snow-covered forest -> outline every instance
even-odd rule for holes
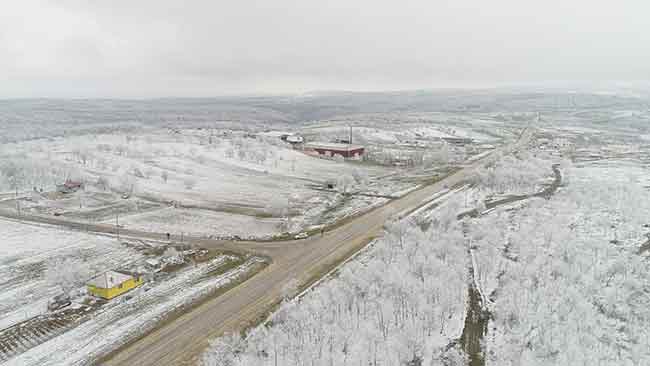
[[[229,335],[215,340],[203,360],[206,365],[467,365],[470,359],[464,352],[461,338],[467,305],[468,268],[473,268],[473,278],[483,301],[483,309],[489,316],[488,328],[482,342],[486,365],[647,365],[650,361],[650,317],[647,312],[650,302],[646,287],[650,276],[649,265],[639,248],[647,239],[647,218],[650,213],[650,195],[643,187],[646,171],[631,163],[612,162],[602,165],[562,166],[564,185],[548,200],[537,197],[503,206],[475,218],[456,219],[464,193],[451,193],[428,209],[386,226],[385,235],[327,281],[293,300],[288,300],[264,323],[245,336]],[[542,168],[542,161],[515,162],[517,166]],[[512,186],[517,187],[517,177],[537,174],[517,171]]]
[[[404,364],[417,365],[424,361],[448,359],[463,360],[462,352],[455,348],[445,349],[461,333],[464,314],[467,277],[466,246],[456,215],[459,207],[445,198],[440,208],[434,211],[425,211],[408,219],[387,224],[385,236],[377,241],[355,260],[342,268],[336,276],[298,300],[286,302],[269,320],[268,324],[256,328],[245,341],[236,335],[216,340],[204,360],[206,365],[398,365]]]
[[[570,183],[549,201],[534,200],[520,210],[499,212],[471,223],[470,230],[473,244],[478,247],[475,255],[482,290],[490,299],[488,308],[493,318],[487,336],[488,365],[646,365],[650,363],[650,317],[647,310],[650,305],[647,286],[650,275],[650,266],[644,253],[639,253],[639,246],[647,241],[647,225],[650,212],[650,194],[641,186],[648,172],[620,162],[614,162],[607,166],[596,168],[577,168],[567,171]]]
[[[551,167],[549,163],[549,157],[544,155],[538,156],[528,152],[524,152],[514,156],[508,155],[499,157],[491,164],[484,166],[477,170],[474,179],[477,187],[486,195],[498,195],[529,194],[539,189],[546,178],[550,177]]]

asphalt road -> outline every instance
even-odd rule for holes
[[[409,212],[428,202],[432,196],[469,178],[473,169],[495,157],[499,154],[491,154],[439,182],[414,191],[401,198],[394,200],[355,219],[331,231],[302,240],[281,242],[231,242],[189,237],[185,237],[186,242],[207,248],[224,249],[245,253],[261,254],[271,258],[271,264],[247,281],[219,296],[207,301],[110,356],[102,364],[111,365],[194,365],[208,345],[209,340],[225,333],[235,332],[255,323],[281,301],[285,293],[285,285],[294,279],[303,284],[312,282],[341,261],[355,253],[383,232],[382,227],[387,220],[397,214]],[[19,216],[8,210],[0,210],[0,216],[29,221],[58,225],[100,233],[116,234],[116,227],[107,225],[76,223],[54,217],[32,216]],[[159,240],[166,240],[165,234],[120,229],[120,235]],[[496,151],[506,154],[523,146],[529,139],[531,133],[525,129],[519,141]]]

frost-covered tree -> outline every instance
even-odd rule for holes
[[[195,187],[197,182],[196,179],[195,179],[191,177],[186,177],[184,180],[184,185],[186,189],[191,190]]]
[[[248,336],[245,342],[224,338],[216,342],[204,358],[205,365],[227,364],[252,366],[265,365],[394,365],[435,365],[438,360],[451,359],[451,351],[444,351],[450,338],[456,337],[462,322],[466,288],[466,268],[464,240],[457,224],[443,227],[437,211],[424,214],[433,224],[425,231],[412,220],[406,219],[391,226],[392,233],[377,241],[366,256],[343,267],[338,275],[299,299],[286,301],[271,318],[271,325],[258,327]],[[461,365],[462,357],[457,357],[458,361],[447,365]]]
[[[349,191],[352,187],[354,183],[354,178],[348,174],[344,174],[339,177],[337,181],[337,185],[340,189],[342,193],[348,193]]]
[[[244,342],[241,336],[237,333],[235,334],[228,334],[211,342],[209,351],[202,356],[203,365],[208,366],[234,366],[238,365],[238,355],[244,348]]]
[[[73,259],[57,258],[53,258],[46,263],[45,278],[48,284],[53,287],[58,287],[66,294],[75,289],[84,285],[85,283],[92,275],[89,268],[84,264]]]
[[[118,189],[122,192],[128,194],[134,194],[136,190],[137,186],[137,182],[136,178],[132,175],[127,173],[125,173],[120,177]]]
[[[98,188],[104,191],[108,190],[110,187],[109,179],[104,176],[100,176],[97,180],[96,185]]]

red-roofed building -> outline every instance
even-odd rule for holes
[[[310,151],[314,151],[320,155],[324,155],[330,157],[334,157],[338,155],[347,158],[354,158],[361,157],[364,153],[365,150],[363,146],[347,144],[338,143],[320,142],[311,142],[304,145],[305,150]]]

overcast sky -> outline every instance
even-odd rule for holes
[[[551,0],[539,1],[515,0],[393,1],[371,0],[215,0],[211,1],[127,0],[16,0],[4,2],[0,15],[0,97],[99,97],[202,96],[253,93],[297,93],[315,90],[384,90],[450,87],[480,87],[557,82],[601,83],[614,81],[633,82],[650,81],[650,1]]]

